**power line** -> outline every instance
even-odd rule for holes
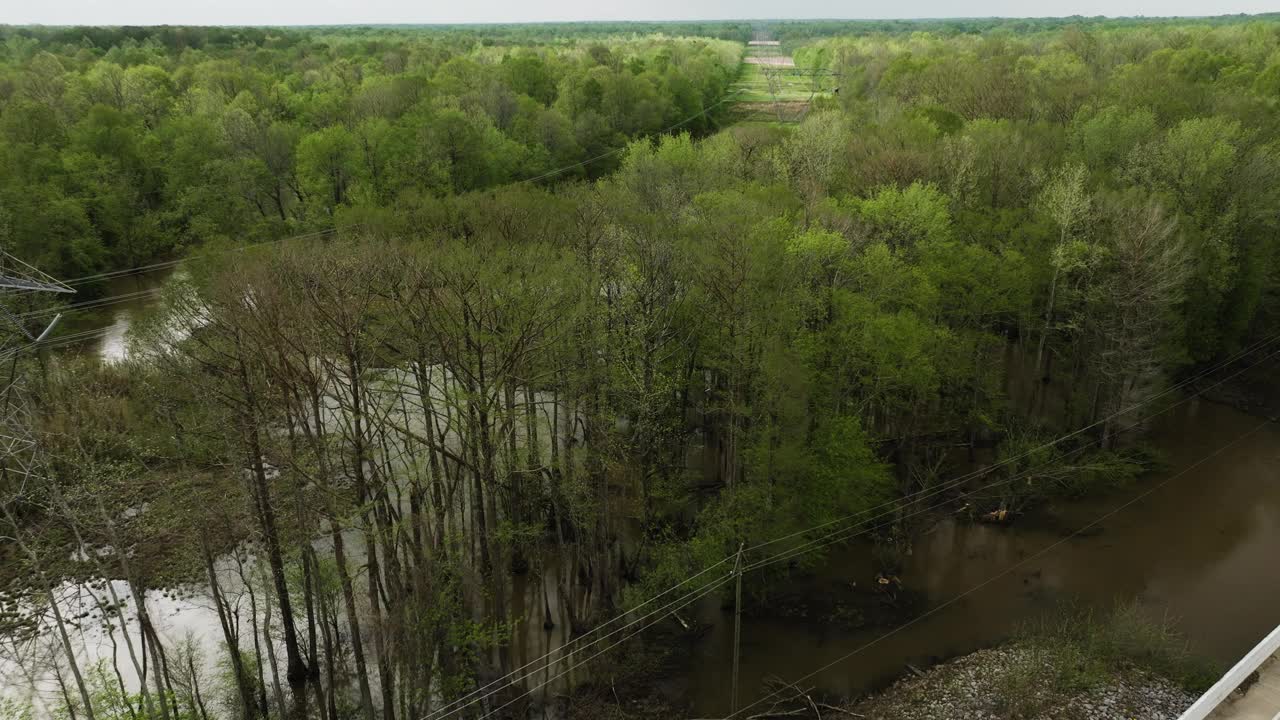
[[[597,161],[617,154],[626,150],[631,145],[628,143],[596,156],[567,166],[546,172],[540,175],[511,183],[513,185],[535,182]],[[664,135],[698,118],[708,114],[715,108],[729,101],[743,91],[739,89],[728,93],[719,100],[701,111],[663,129],[650,135]]]
[[[583,660],[579,665],[587,663],[624,643],[665,619],[669,615],[683,607],[702,599],[727,582],[733,576],[731,574],[713,581],[667,605],[668,608],[675,606],[675,610],[666,613],[636,631]],[[485,714],[484,717],[491,717],[515,702],[526,694],[544,686],[572,671],[575,667],[571,667],[533,687],[523,690],[505,704]],[[496,695],[502,689],[498,689],[442,714],[435,715],[429,714],[424,720],[440,720],[452,716],[473,705]],[[554,662],[561,662],[576,653],[587,648],[579,648]],[[658,612],[656,611],[645,617],[649,617]]]
[[[58,313],[67,314],[87,310],[92,310],[107,306],[135,300],[142,300],[162,292],[162,288],[155,287],[137,291],[99,298],[65,306],[55,306],[29,311],[15,315],[16,318],[34,318]]]
[[[101,280],[114,279],[118,277],[142,273],[146,271],[174,267],[186,261],[188,257],[181,258],[113,271],[105,272],[73,279],[64,282],[68,287]],[[336,227],[317,231],[256,243],[228,248],[215,254],[223,254],[233,252],[242,252],[251,249],[275,245],[296,240],[316,238],[334,234],[339,231]],[[361,223],[347,227],[352,228],[362,227]]]
[[[1151,402],[1214,371],[1220,367],[1224,367],[1238,358],[1257,348],[1263,347],[1273,342],[1278,335],[1255,344],[1255,347],[1247,348],[1234,356],[1222,362],[1216,367],[1201,372],[1194,376],[1139,404],[1129,407],[1093,424],[1070,433],[1014,458],[1008,458],[1001,462],[977,472],[964,475],[956,480],[962,480],[977,474],[989,472],[993,469],[1007,463],[1053,445],[1108,420],[1133,411],[1133,410]],[[504,677],[490,683],[451,703],[455,705],[475,695],[482,694],[487,697],[495,693],[484,693],[485,690],[512,678],[522,670],[526,669],[536,663],[549,657],[557,652],[563,653],[569,645],[565,645],[521,667]],[[111,327],[94,330],[84,331],[57,338],[52,343],[46,343],[44,347],[54,347],[77,342],[87,341],[95,336],[99,336],[110,333]],[[554,661],[559,662],[573,656],[604,640],[628,629],[663,610],[675,604],[680,604],[684,598],[680,598],[674,602],[636,620],[587,645],[567,653],[565,657]],[[809,551],[804,545],[799,548],[793,548],[756,563],[748,567],[747,570],[757,569],[766,565],[773,564],[799,555]],[[809,546],[820,543],[814,550],[850,537],[843,535],[853,528],[842,528],[821,538],[816,539],[807,544]],[[711,570],[730,559],[726,557],[719,562],[691,578],[668,589],[656,596],[646,601],[641,607],[653,602]],[[800,531],[756,545],[751,549],[758,549],[820,528],[842,520],[837,520]],[[943,487],[932,492],[928,495],[917,494],[916,496],[895,500],[892,504],[897,505],[904,501],[913,501],[939,494],[947,488]],[[121,302],[131,299],[137,295],[144,294],[152,291],[141,291],[137,293],[128,293],[118,297],[113,302]],[[112,298],[110,298],[87,302],[73,308],[92,305],[96,302],[101,303]],[[989,485],[987,488],[1009,483],[1019,477],[1015,476],[1000,483]],[[929,511],[935,508],[926,508],[912,514],[919,514]],[[610,624],[628,615],[624,614],[610,621]],[[482,701],[484,697],[470,703],[466,703],[463,707],[468,706],[474,702]],[[577,642],[587,636],[583,636],[570,642]],[[596,632],[609,624],[604,625],[591,632]],[[1079,452],[1086,448],[1080,448],[1073,452]],[[694,593],[702,591],[705,587],[694,591]],[[436,711],[446,710],[449,706]],[[1146,417],[1142,422],[1151,419]],[[869,511],[862,511],[861,515]],[[526,679],[527,675],[520,680]],[[30,315],[36,313],[26,313]],[[1224,380],[1216,384],[1221,384]],[[634,612],[634,609],[628,612]]]
[[[884,527],[891,523],[885,523],[877,526],[842,528],[799,548],[794,548],[782,551],[770,557],[746,567],[742,572],[747,572],[778,563],[834,543],[848,540]],[[707,584],[668,604],[655,610],[605,637],[599,639],[587,646],[570,651],[560,658],[553,660],[552,664],[562,662],[594,645],[655,615],[662,614],[656,620],[620,641],[606,648],[606,651],[637,635],[663,619],[674,611],[664,612],[673,607],[682,607],[692,601],[684,602],[685,599],[695,595],[702,597],[710,592],[709,587],[721,585],[733,576],[730,575]],[[517,672],[513,672],[496,681],[461,698],[435,711],[427,716],[431,720],[441,720],[477,703],[482,702],[502,691],[502,686],[489,692],[482,692],[483,690],[513,679]],[[992,483],[964,494],[971,495],[977,492],[1012,483],[1054,462],[1061,462],[1062,456],[1050,462],[1028,469],[996,483]],[[1201,390],[1195,394],[1182,399],[1177,402],[1123,428],[1121,432],[1137,427],[1197,396],[1205,390]],[[894,522],[934,511],[950,503],[950,499],[919,509],[893,521]],[[502,706],[498,710],[505,708],[524,695],[562,676],[573,669],[571,668],[542,683],[521,691],[516,697]],[[1211,385],[1207,390],[1217,386],[1260,364],[1263,360],[1259,361]],[[1128,413],[1156,400],[1161,396],[1155,396],[1128,409]],[[1082,446],[1069,452],[1064,457],[1071,457],[1087,450],[1089,446]],[[526,669],[530,665],[544,659],[557,652],[553,651],[522,667]],[[1213,367],[1199,374],[1201,377],[1215,371]],[[730,555],[712,567],[719,566],[734,556]],[[603,653],[603,650],[582,662],[587,662]],[[522,681],[529,678],[533,673],[529,673],[518,679]],[[819,545],[812,546],[820,540],[826,540]],[[705,574],[706,570],[694,577]],[[463,699],[467,701],[459,706]],[[563,651],[563,647],[556,650]],[[1191,382],[1194,378],[1185,382]]]
[[[56,280],[47,274],[8,252],[0,250],[0,292],[11,290],[19,292],[44,292],[67,293],[72,292],[66,285]]]
[[[108,326],[102,328],[98,328],[91,330],[82,331],[63,336],[58,337],[53,340],[38,344],[41,349],[45,349],[56,348],[68,345],[77,344],[94,340],[107,336],[113,331],[114,327]],[[2,356],[8,358],[9,354]]]
[[[812,545],[819,541],[823,541],[808,549],[804,546],[778,553],[771,557],[757,562],[748,567],[748,571],[785,561],[808,552],[850,539],[866,532],[860,530],[851,534],[844,534],[851,530],[857,530],[858,525],[834,531],[806,545]],[[1017,473],[1005,479],[960,494],[962,498],[971,497],[977,493],[1012,484],[1017,481],[1028,478],[1046,467],[1076,456],[1091,448],[1090,444],[1081,446],[1037,466]],[[1147,422],[1199,396],[1203,390],[1186,397],[1121,429],[1121,432],[1126,432]],[[927,506],[871,528],[875,530],[890,526],[896,522],[932,512],[952,502],[948,499],[931,506]],[[1232,375],[1217,382],[1205,389],[1211,389],[1228,381],[1263,362],[1266,358],[1243,369]]]
[[[108,335],[114,330],[114,326],[110,325],[104,327],[87,330],[56,337],[51,340],[38,343],[30,343],[0,352],[0,360],[8,359],[21,352],[33,348],[50,349],[83,342],[88,342]]]
[[[484,717],[492,717],[514,703],[526,694],[543,687],[571,672],[574,668],[569,668],[539,684],[520,693],[506,703],[490,712]],[[582,661],[583,665],[615,648],[653,626],[665,618],[664,616],[641,628],[631,635],[598,652]],[[690,599],[685,605],[691,604],[700,600],[715,591],[726,582],[728,577],[710,585],[699,595]]]
[[[113,277],[130,274],[134,274],[138,272],[142,272],[148,269],[176,265],[182,262],[184,260],[173,260],[132,269],[115,271],[108,273],[103,273],[96,276],[91,276],[70,281],[67,281],[69,285],[79,284],[85,282],[89,282],[98,279],[104,279],[109,277]],[[542,175],[524,180],[518,182],[531,182],[560,173],[573,168],[580,167],[584,165],[620,152],[627,148],[624,146],[609,152],[581,162],[570,165],[560,169],[551,171]],[[693,115],[677,124],[671,126],[660,132],[668,132],[696,118],[706,114],[715,107],[727,101],[730,97],[722,98],[722,99],[710,107],[697,114]],[[94,331],[86,331],[88,332],[79,333],[69,336],[65,336],[45,345],[47,347],[52,347],[58,345],[76,341],[78,336],[84,337],[94,334]],[[260,245],[267,245],[277,243],[296,238],[285,238],[282,239],[240,248],[235,249],[240,250],[246,249],[249,247],[257,247]],[[87,309],[96,302],[100,302],[104,305],[114,303],[106,303],[104,298],[104,301],[92,301],[84,303],[78,306],[71,306],[78,309],[82,307]],[[1087,427],[1076,431],[1076,432],[1058,439],[1047,445],[1041,447],[1047,447],[1050,445],[1055,444],[1073,435],[1088,429]],[[787,539],[786,537],[782,538],[778,538],[756,546],[752,549],[760,548]],[[1005,462],[1010,462],[1006,460],[1001,463],[981,471],[982,472],[989,472],[996,467],[998,467]],[[116,300],[113,302],[123,302],[129,298],[124,298],[124,296],[115,296],[123,299]],[[810,528],[799,533],[802,534],[812,531],[817,528]],[[1131,407],[1122,412],[1131,412],[1135,408]],[[662,597],[660,595],[645,602],[651,602],[657,599],[657,597]],[[99,334],[104,334],[110,329],[106,329],[99,332]],[[323,234],[336,231],[326,231],[316,234]],[[671,588],[663,592],[668,592],[675,588]],[[1027,455],[1036,451],[1028,451]],[[296,236],[299,238],[308,236]],[[797,534],[793,534],[789,537],[793,537]],[[681,584],[674,587],[679,587],[684,584]],[[43,313],[48,311],[39,311]],[[1140,405],[1133,407],[1142,407]],[[1116,413],[1117,416],[1122,413]],[[839,521],[831,521],[835,523]]]
[[[64,281],[61,285],[69,287],[90,282],[115,278],[155,270],[175,267],[188,259],[184,257],[135,267],[105,272]],[[587,159],[544,172],[538,175],[504,184],[492,189],[535,182],[584,166],[624,151],[630,146],[630,142],[611,150]],[[656,135],[666,134],[708,114],[717,107],[733,99],[742,90],[733,90],[714,103],[700,111],[651,134]],[[293,240],[320,236],[338,232],[338,228],[334,228],[230,249],[227,252],[276,244]],[[348,230],[363,227],[364,223],[344,227]]]
[[[856,535],[838,536],[858,527],[856,524],[849,527],[840,528],[806,543],[752,564],[746,569],[751,570],[795,557],[840,541],[850,539]],[[1231,380],[1275,355],[1277,351],[1272,351],[1267,356],[1227,377],[1123,428],[1118,432],[1127,432],[1211,389]],[[1079,454],[1088,449],[1090,445],[1082,445],[1061,456],[1019,472],[1004,480],[986,485],[961,495],[970,496],[977,492],[999,487],[1027,477],[1047,467]],[[903,498],[902,501],[910,502],[936,496],[949,489],[956,487],[959,483],[947,483],[942,487],[925,495]],[[1187,385],[1218,370],[1211,368],[1190,378],[1180,385]],[[949,500],[904,516],[903,519],[925,513],[947,504]],[[1125,413],[1131,412],[1158,399],[1169,391],[1128,408]],[[866,519],[865,522],[893,514],[895,509]],[[761,547],[774,541],[756,546]]]
[[[153,270],[175,267],[188,259],[184,257],[125,269],[105,272],[68,280],[61,284],[68,286],[74,286],[85,283],[131,275]],[[536,182],[598,161],[625,151],[632,143],[627,143],[606,152],[584,160],[547,171],[538,175],[504,184],[492,189]],[[664,135],[708,114],[717,107],[733,99],[742,90],[734,90],[704,109],[656,132],[651,135]],[[275,244],[292,240],[309,238],[338,232],[336,228],[229,249],[228,252]],[[343,229],[363,228],[363,224],[354,224]]]
[[[74,286],[93,282],[110,280],[131,275],[140,274],[153,270],[172,268],[184,261],[186,257],[182,258],[129,268],[120,270],[105,272],[68,281],[67,285]]]
[[[1167,395],[1209,374],[1216,372],[1248,354],[1280,340],[1280,331],[1236,353],[1212,367],[1206,369],[1142,402],[1117,411],[1090,424],[1060,436],[1041,445],[1005,459],[994,464],[965,473],[929,492],[936,494],[953,488],[965,481],[988,473],[1005,465],[1020,460],[1124,415],[1133,410]],[[893,506],[905,498],[894,500],[823,523],[754,545],[747,550],[755,550],[806,534],[810,532],[844,522],[878,509]]]
[[[84,342],[106,336],[112,333],[115,327],[109,326],[107,327],[76,333],[57,338],[49,343],[44,344],[48,347],[56,347]]]
[[[843,527],[835,530],[796,548],[787,549],[747,566],[742,572],[747,572],[790,559],[817,550],[835,543],[848,540],[884,527],[891,523],[885,523],[880,525]],[[482,702],[500,692],[505,688],[494,686],[514,684],[516,675],[522,670],[549,657],[557,652],[562,652],[567,645],[546,654],[499,679],[479,688],[435,711],[427,716],[430,720],[440,720],[476,703]],[[1161,393],[1153,396],[1114,414],[1112,418],[1129,413],[1156,401],[1165,395],[1221,369],[1243,356],[1268,345],[1280,338],[1280,332],[1271,337],[1258,342],[1216,365],[1200,372]],[[578,653],[659,613],[664,613],[658,619],[641,629],[641,632],[671,614],[663,612],[672,606],[688,604],[681,602],[686,598],[711,586],[706,585],[674,601],[583,647],[574,649],[551,663],[563,662]],[[1087,450],[1090,446],[1082,446],[1069,452],[1065,455],[1020,472],[999,482],[991,483],[962,495],[969,496],[978,492],[1013,483],[1065,458],[1072,457]],[[1125,432],[1139,426],[1203,393],[1232,379],[1263,362],[1265,358],[1217,382],[1205,389],[1182,399],[1123,428],[1118,432]],[[927,492],[922,492],[884,504],[895,506],[894,510],[866,519],[864,522],[895,513],[903,502],[913,502],[937,495],[949,488],[945,487]],[[950,503],[951,498],[941,502],[918,509],[891,522],[894,522],[932,512]],[[829,523],[756,545],[755,548],[765,547],[783,539],[814,530],[829,525]],[[730,555],[689,579],[702,576],[708,571],[723,564],[734,556]],[[1081,432],[1075,431],[1043,445],[1040,449],[1049,447]],[[664,595],[689,582],[685,581],[665,591],[655,598]],[[542,684],[522,691],[517,698],[541,686],[547,683]],[[982,470],[987,473],[992,469],[1010,461],[1006,461]],[[733,576],[730,575],[711,585],[722,584]],[[974,475],[971,473],[960,476],[960,480],[966,479]],[[530,672],[517,680],[522,681],[531,676]],[[1016,457],[1024,457],[1035,450]],[[509,706],[514,699],[502,707]],[[632,634],[623,640],[636,636]],[[1267,357],[1275,354],[1273,350]],[[951,488],[956,484],[948,483]],[[609,647],[615,647],[619,642]],[[593,658],[603,653],[597,653]]]
[[[1224,452],[1270,423],[1270,419],[1265,419],[1251,429],[1239,435],[1234,439],[1140,494],[1039,551],[1030,555],[960,594],[884,634],[877,637],[839,658],[793,681],[789,687],[793,687],[873,646],[882,641],[938,613],[1033,561],[1043,557],[1092,528],[1164,488],[1171,482]],[[731,720],[766,701],[783,695],[780,689],[726,717],[725,720]]]
[[[501,690],[501,686],[491,693],[483,692],[498,685],[509,685],[511,680],[522,671],[550,657],[558,652],[564,652],[569,645],[582,639],[627,616],[628,615],[702,576],[725,563],[733,557],[729,556],[675,585],[670,587],[636,607],[631,609],[624,613],[561,646],[533,660],[503,676],[429,713],[424,719],[429,718],[436,719],[446,715],[436,715],[479,694],[488,696]],[[553,662],[561,662],[568,657],[631,627],[665,608],[680,603],[681,598],[599,638],[580,648],[576,648],[563,657]],[[461,706],[466,707],[480,700],[476,700]],[[718,582],[728,580],[727,576]]]

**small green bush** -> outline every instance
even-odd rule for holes
[[[1069,608],[1024,626],[1019,633],[1021,643],[1045,654],[1048,661],[1042,667],[1052,668],[1052,685],[1061,692],[1085,690],[1107,682],[1119,672],[1136,669],[1166,677],[1191,691],[1199,691],[1209,687],[1220,673],[1213,663],[1192,655],[1186,642],[1169,617],[1154,618],[1135,603],[1123,603],[1105,612],[1081,608]]]

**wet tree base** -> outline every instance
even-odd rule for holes
[[[651,720],[690,717],[688,670],[694,654],[690,651],[709,627],[697,624],[686,629],[674,623],[663,623],[638,641],[632,642],[588,683],[577,687],[569,695],[556,698],[547,717],[562,717],[572,720]],[[924,594],[898,587],[894,580],[887,589],[873,579],[863,585],[833,580],[805,583],[804,589],[775,594],[748,602],[744,608],[744,617],[788,620],[816,631],[852,632],[896,626],[919,615],[927,606]]]
[[[665,720],[689,716],[687,681],[691,650],[705,628],[695,627],[688,631],[673,623],[664,623],[621,648],[619,653],[611,654],[607,665],[602,666],[590,682],[579,686],[570,695],[561,698],[559,713],[547,717],[563,717],[569,720]]]
[[[1201,393],[1207,400],[1228,406],[1251,415],[1280,421],[1280,384],[1275,379],[1280,376],[1280,362],[1273,359],[1242,371],[1229,367],[1223,371],[1203,379],[1190,389]]]

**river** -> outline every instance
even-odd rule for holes
[[[1149,438],[1165,460],[1166,468],[1113,495],[1053,504],[1031,520],[1007,527],[938,520],[915,537],[901,576],[904,587],[922,595],[928,608],[965,596],[940,611],[891,634],[887,627],[849,632],[811,620],[749,615],[742,622],[741,688],[743,705],[761,696],[770,677],[795,680],[830,664],[804,683],[835,695],[858,695],[885,684],[911,664],[919,666],[1001,642],[1021,624],[1067,600],[1103,609],[1132,600],[1154,615],[1172,617],[1194,652],[1230,664],[1280,622],[1280,575],[1275,569],[1280,552],[1280,426],[1219,404],[1193,398],[1157,418]],[[732,614],[708,599],[695,612],[711,629],[694,643],[683,675],[659,684],[676,704],[690,703],[695,716],[727,715],[732,657]],[[798,589],[815,593],[876,582],[870,547],[855,543],[835,551]],[[85,349],[113,362],[124,355],[127,327],[151,300],[146,296],[82,314],[70,327],[78,330],[93,322],[109,330]],[[156,596],[151,605],[171,641],[189,633],[216,649],[213,615],[201,600]],[[513,658],[518,665],[563,643],[563,623],[544,633],[538,612],[544,607],[538,583],[527,583],[523,605],[533,610]],[[114,281],[108,296],[160,286],[163,274]],[[1156,490],[1103,520],[1099,531],[1076,537],[1066,536],[1158,486]],[[1044,557],[1028,558],[1056,544]]]
[[[744,705],[757,698],[769,677],[795,680],[834,661],[835,665],[805,682],[834,694],[856,695],[880,686],[902,673],[908,663],[919,666],[997,643],[1011,634],[1019,624],[1069,601],[1103,609],[1132,600],[1155,616],[1169,616],[1188,639],[1192,651],[1230,665],[1280,622],[1280,571],[1280,424],[1270,423],[1257,430],[1260,419],[1219,404],[1194,399],[1165,414],[1153,429],[1151,440],[1164,455],[1167,468],[1112,496],[1054,504],[1032,527],[973,524],[942,520],[915,539],[902,576],[904,587],[926,594],[928,607],[942,604],[988,581],[995,580],[943,610],[879,640],[889,629],[849,632],[821,628],[810,622],[754,618],[743,620],[741,672]],[[732,651],[732,618],[714,603],[702,607],[702,619],[713,624],[712,632],[698,644],[685,688],[698,716],[727,715]],[[832,554],[810,585],[827,589],[835,582],[874,583],[874,572],[867,546],[854,545]],[[1104,520],[1098,532],[1064,540],[1066,536],[1167,480],[1168,484]],[[999,578],[1009,568],[1060,541],[1059,547]],[[1234,440],[1230,450],[1200,461]]]
[[[169,267],[105,280],[98,283],[78,287],[79,295],[70,297],[70,302],[86,306],[68,310],[48,341],[55,344],[60,337],[66,337],[76,333],[95,331],[82,340],[65,346],[69,351],[95,354],[107,362],[118,362],[127,355],[126,337],[129,329],[139,316],[155,303],[157,294],[165,282],[175,271]],[[93,299],[83,299],[89,289],[95,293]]]

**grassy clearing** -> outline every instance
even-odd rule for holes
[[[740,100],[746,102],[771,101],[775,99],[775,94],[771,90],[766,72],[761,66],[744,63],[738,80],[734,87],[742,91]],[[778,71],[774,78],[776,87],[776,99],[784,101],[804,101],[809,99],[811,93],[808,79],[783,69]]]
[[[740,65],[738,79],[733,88],[739,93],[732,115],[735,123],[754,122],[793,123],[803,118],[811,100],[830,95],[833,88],[832,78],[828,77],[820,80],[815,92],[813,79],[802,74],[793,67],[766,68],[762,65],[745,62]],[[751,56],[759,55],[770,56],[777,53],[771,48],[753,48],[748,51]]]
[[[745,102],[734,104],[730,118],[733,125],[764,125],[775,126],[790,125],[802,119],[807,112],[809,104],[802,101],[795,101],[783,103],[769,102]]]
[[[739,78],[733,87],[739,93],[731,113],[733,123],[795,123],[806,115],[810,101],[830,96],[830,79],[825,80],[817,93],[812,92],[811,79],[785,70],[774,76],[772,84],[761,66],[744,63],[741,67]]]

